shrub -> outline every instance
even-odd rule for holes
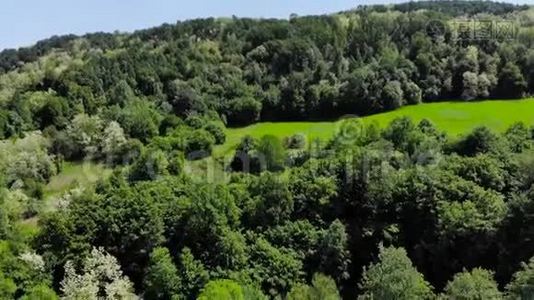
[[[222,126],[215,123],[209,123],[204,129],[210,133],[214,138],[215,139],[215,143],[218,145],[224,144],[226,140],[226,135]]]
[[[215,144],[215,140],[211,134],[205,130],[199,129],[191,132],[190,136],[188,138],[186,145],[186,153],[190,159],[196,159],[205,157],[210,155],[214,144]]]
[[[244,125],[252,123],[258,120],[261,112],[262,106],[261,102],[256,100],[251,97],[244,97],[235,99],[229,102],[227,109],[227,119],[229,124],[236,125]]]
[[[288,149],[300,149],[304,148],[306,143],[306,139],[304,135],[300,134],[296,134],[289,137],[285,138],[284,142],[284,146]]]
[[[204,121],[200,116],[196,115],[191,115],[186,118],[185,123],[189,126],[195,129],[199,129],[202,128],[205,122]]]

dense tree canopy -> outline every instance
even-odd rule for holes
[[[534,190],[533,127],[519,122],[501,133],[482,126],[457,137],[441,131],[429,121],[401,117],[384,126],[346,117],[330,140],[314,140],[302,135],[245,136],[235,142],[225,128],[262,121],[331,119],[349,115],[365,115],[429,101],[516,98],[534,94],[533,8],[491,2],[454,0],[358,7],[354,10],[322,16],[293,16],[288,20],[232,18],[190,20],[125,34],[121,33],[55,37],[18,50],[3,50],[0,58],[0,299],[247,299],[255,300],[278,299],[490,299],[531,297],[534,283]],[[516,21],[517,36],[467,40],[457,25],[466,18],[489,19],[499,22]],[[66,184],[55,177],[83,164],[104,168],[94,185],[81,176]]]

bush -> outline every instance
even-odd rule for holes
[[[433,299],[432,288],[429,283],[425,281],[424,276],[414,267],[405,250],[401,248],[386,248],[380,247],[379,261],[365,268],[361,279],[360,288],[363,293],[357,298],[361,300],[370,299]]]
[[[178,127],[179,126],[184,124],[184,121],[178,117],[174,115],[169,115],[163,119],[159,127],[159,131],[160,135],[164,135],[168,134],[171,130]]]
[[[226,135],[224,131],[223,127],[215,123],[209,123],[204,129],[210,133],[214,138],[215,139],[215,143],[218,145],[224,144],[226,140]]]
[[[244,298],[242,289],[240,285],[230,280],[218,280],[214,281],[211,281],[205,286],[200,294],[197,299],[200,300],[209,300],[213,299],[228,300],[245,300]]]
[[[306,139],[304,135],[300,134],[296,134],[291,136],[284,139],[284,144],[285,148],[290,149],[301,149],[305,147],[306,143]]]
[[[229,102],[227,109],[227,119],[230,125],[245,125],[258,121],[262,107],[262,103],[256,100],[251,97],[244,97],[235,99]]]
[[[292,151],[288,152],[287,165],[290,167],[299,167],[303,165],[304,163],[310,159],[310,153],[307,151],[303,150],[300,150],[296,151]]]
[[[168,169],[170,174],[175,176],[180,174],[184,171],[183,170],[185,164],[185,160],[183,152],[175,151],[170,154],[169,161],[169,165]]]
[[[404,93],[406,100],[409,104],[418,104],[422,102],[422,92],[420,88],[415,83],[411,82],[410,82],[406,84]]]
[[[46,100],[48,101],[37,112],[35,116],[39,124],[39,128],[44,128],[53,125],[59,128],[64,128],[67,122],[66,113],[67,115],[68,106],[66,100],[62,98],[53,96]]]
[[[53,290],[47,286],[43,284],[40,284],[30,289],[27,294],[22,297],[21,300],[59,300],[59,298]]]
[[[473,156],[480,153],[498,153],[503,151],[503,146],[499,136],[493,133],[489,128],[485,127],[479,127],[474,129],[471,133],[466,136],[461,140],[460,140],[456,146],[456,150],[459,154],[467,156]]]
[[[398,108],[402,106],[403,104],[404,93],[403,93],[400,82],[396,81],[387,82],[382,91],[382,96],[384,103],[384,109],[390,110]]]
[[[497,283],[494,281],[492,272],[478,268],[474,268],[471,272],[465,271],[454,276],[453,280],[448,283],[445,289],[445,299],[502,299],[502,295],[498,288]]]
[[[126,165],[132,163],[135,159],[139,157],[143,151],[144,147],[142,143],[138,140],[136,139],[129,139],[126,143],[122,148],[122,152],[118,153],[115,158],[118,160],[114,162],[116,163]]]
[[[210,155],[214,144],[215,144],[215,140],[211,134],[205,130],[199,129],[191,132],[190,136],[188,138],[186,145],[186,153],[189,159],[197,159],[205,157]]]
[[[44,186],[42,183],[38,182],[33,179],[26,179],[24,183],[25,191],[28,196],[37,199],[43,199],[44,191]]]
[[[146,143],[150,139],[159,134],[160,117],[159,113],[150,105],[148,101],[136,101],[127,105],[120,113],[118,122],[131,137],[136,138]]]
[[[505,133],[505,137],[508,142],[510,148],[514,153],[519,153],[527,149],[531,146],[529,129],[526,127],[524,123],[518,122],[520,123],[516,123],[509,127]]]
[[[129,181],[141,181],[154,180],[159,176],[167,174],[167,170],[169,163],[164,153],[160,150],[148,149],[137,159],[131,167],[129,177]]]
[[[185,123],[189,126],[195,129],[199,129],[202,128],[205,122],[204,121],[200,116],[196,115],[191,115],[186,118]]]
[[[531,299],[534,295],[534,288],[533,284],[534,274],[534,258],[530,258],[528,263],[523,262],[520,269],[513,276],[512,280],[506,287],[507,296],[511,299]]]

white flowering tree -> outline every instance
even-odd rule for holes
[[[26,179],[32,179],[41,182],[45,182],[57,172],[52,156],[47,153],[48,141],[42,136],[40,132],[27,133],[24,138],[14,141],[8,140],[0,142],[0,170],[5,177],[8,183],[13,183],[19,180]]]
[[[123,275],[119,265],[115,257],[107,253],[102,249],[93,249],[89,257],[85,259],[80,273],[77,272],[72,262],[67,262],[65,266],[65,277],[61,284],[61,290],[63,294],[62,299],[69,300],[122,300],[139,299],[133,292],[133,288],[132,284],[127,277]]]
[[[104,122],[97,116],[91,116],[84,114],[79,114],[74,117],[71,123],[67,128],[67,135],[70,141],[76,146],[75,152],[79,152],[83,156],[87,156],[91,157],[98,154],[101,142],[104,125]]]
[[[103,135],[102,144],[101,149],[102,147],[102,153],[108,161],[112,161],[117,158],[115,156],[120,153],[123,148],[127,142],[124,131],[120,125],[116,121],[111,121],[105,129]]]

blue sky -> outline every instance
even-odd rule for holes
[[[0,12],[0,49],[28,46],[41,39],[56,35],[72,33],[77,34],[100,31],[112,32],[116,30],[123,31],[130,31],[155,26],[166,22],[173,23],[178,20],[212,16],[217,17],[223,16],[270,17],[287,18],[292,12],[300,15],[328,13],[352,8],[361,4],[402,2],[402,0],[229,0],[76,0],[2,0]],[[534,0],[517,0],[523,3],[534,2]]]

